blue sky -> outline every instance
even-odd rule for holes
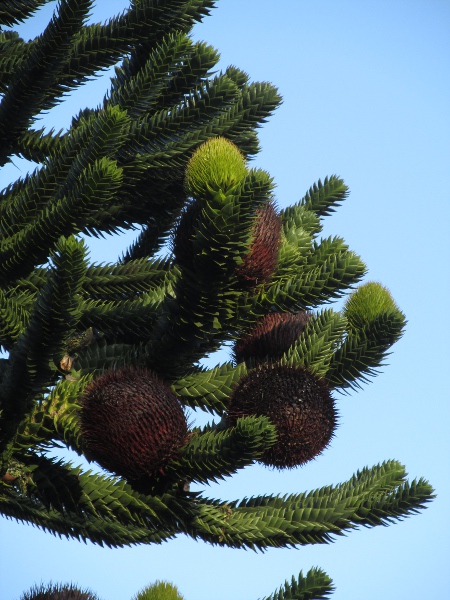
[[[450,420],[448,376],[450,327],[447,312],[449,292],[449,250],[450,82],[450,2],[443,0],[281,0],[277,3],[261,0],[219,0],[217,9],[194,30],[194,37],[212,43],[221,53],[221,69],[232,63],[249,73],[253,81],[266,80],[277,85],[285,101],[260,132],[262,151],[253,164],[269,171],[277,183],[277,198],[280,208],[297,202],[314,181],[334,173],[344,178],[352,193],[336,214],[326,219],[323,235],[341,235],[369,266],[368,280],[378,280],[388,287],[409,321],[405,335],[395,346],[383,373],[358,393],[336,397],[341,422],[329,450],[303,468],[281,473],[257,465],[205,490],[207,496],[232,500],[255,494],[299,492],[348,479],[356,470],[394,457],[406,465],[410,478],[424,476],[436,487],[437,497],[425,512],[389,527],[355,531],[330,545],[270,550],[264,554],[213,547],[182,536],[161,546],[144,546],[112,550],[58,538],[25,524],[0,519],[0,597],[5,600],[18,600],[22,591],[41,581],[73,581],[94,591],[104,600],[128,600],[147,583],[164,578],[176,584],[187,600],[255,600],[268,595],[298,571],[320,566],[333,578],[336,588],[334,600],[389,600],[449,597],[448,570],[450,555]],[[43,120],[56,128],[67,126],[78,108],[98,105],[108,86],[108,76],[87,85]],[[131,240],[129,235],[123,242],[118,236],[93,245],[92,256],[97,261],[114,261]],[[98,1],[96,20],[115,14],[127,4],[124,0]],[[24,38],[33,37],[43,29],[51,12],[48,8],[22,29]],[[2,172],[3,183],[24,173],[27,166],[19,162]]]

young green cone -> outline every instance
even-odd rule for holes
[[[189,194],[196,198],[222,191],[227,191],[242,183],[247,173],[245,159],[237,147],[230,141],[223,137],[216,137],[210,139],[201,145],[194,153],[188,163],[185,175],[185,187]]]

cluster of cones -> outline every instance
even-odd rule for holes
[[[178,265],[190,269],[195,261],[195,239],[198,235],[197,228],[205,205],[218,207],[227,193],[233,195],[244,182],[248,174],[245,158],[234,144],[225,138],[217,137],[209,140],[199,147],[190,160],[186,170],[185,187],[192,200],[183,211],[175,229],[172,241],[172,248],[175,261]],[[269,280],[275,272],[277,265],[277,257],[281,242],[282,223],[273,201],[270,197],[266,202],[256,207],[253,212],[253,221],[249,234],[248,252],[241,258],[241,264],[236,265],[235,274],[241,288],[251,289]]]
[[[304,367],[288,367],[276,363],[290,347],[299,338],[312,314],[308,312],[296,313],[271,313],[262,318],[250,332],[235,343],[234,354],[237,362],[244,362],[253,367],[241,381],[231,397],[227,412],[229,425],[234,425],[238,418],[254,415],[268,417],[277,429],[277,443],[262,454],[261,461],[266,465],[281,468],[295,467],[311,460],[322,452],[331,440],[336,424],[337,417],[333,400],[326,382]]]
[[[242,378],[232,394],[225,419],[228,426],[233,427],[239,418],[255,415],[268,417],[276,428],[278,441],[261,455],[260,462],[282,469],[302,465],[320,454],[329,443],[336,425],[336,413],[333,400],[325,381],[304,367],[288,367],[275,363],[301,334],[309,318],[309,313],[294,313],[271,313],[260,320],[253,330],[236,342],[234,352],[237,361],[244,361],[251,367],[247,375]],[[164,474],[164,467],[176,458],[191,435],[183,407],[169,385],[146,368],[127,367],[109,371],[97,378],[86,390],[82,404],[82,429],[89,457],[96,460],[103,467],[123,477],[140,488],[147,479]]]
[[[232,428],[240,417],[267,416],[276,428],[278,441],[260,456],[261,463],[282,469],[304,464],[320,454],[330,441],[336,424],[336,414],[333,401],[326,383],[306,368],[281,366],[276,362],[301,335],[311,315],[306,312],[293,313],[271,313],[259,320],[253,329],[235,343],[234,354],[236,362],[245,362],[249,370],[235,389],[229,402],[225,423]],[[150,371],[142,368],[127,367],[114,371],[109,371],[95,380],[85,392],[82,405],[82,428],[88,455],[105,468],[125,478],[139,487],[147,479],[164,474],[164,467],[177,457],[190,436],[184,409],[170,386]],[[247,175],[245,160],[236,147],[222,137],[207,141],[193,156],[186,171],[186,186],[194,201],[187,207],[178,223],[173,240],[173,255],[178,264],[189,268],[194,258],[193,237],[202,208],[202,196],[237,187]],[[249,290],[269,281],[275,272],[281,239],[281,220],[271,200],[255,209],[248,250],[235,272],[239,284]]]

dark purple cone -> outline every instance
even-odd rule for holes
[[[268,359],[273,360],[279,359],[300,336],[313,313],[302,311],[295,313],[270,313],[261,318],[255,325],[253,329],[236,341],[233,350],[235,359],[237,363],[250,360],[263,361]]]
[[[23,593],[20,600],[98,600],[97,596],[88,591],[82,591],[78,589],[71,584],[59,585],[50,584],[47,586],[42,585],[32,587],[30,591]]]
[[[249,253],[243,258],[243,262],[237,270],[237,275],[240,282],[244,287],[253,288],[265,282],[271,278],[276,271],[278,252],[281,241],[281,232],[282,224],[281,219],[272,202],[269,202],[256,210],[255,222],[253,227],[252,236]]]
[[[282,469],[303,465],[320,454],[329,444],[336,426],[337,416],[332,398],[326,383],[311,372],[304,368],[295,368],[283,366],[267,366],[250,371],[242,380],[232,395],[228,409],[228,421],[231,426],[235,425],[238,418],[250,416],[267,416],[276,428],[277,434],[277,443],[262,454],[260,461],[264,464]]]
[[[81,420],[83,437],[90,456],[106,469],[133,482],[142,480],[162,472],[165,465],[175,458],[187,439],[188,431],[185,413],[176,396],[168,385],[161,381],[151,372],[142,368],[126,367],[116,371],[112,370],[97,378],[87,387],[82,400]]]

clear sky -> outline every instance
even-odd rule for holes
[[[280,473],[257,465],[205,490],[205,495],[231,500],[265,493],[282,494],[309,490],[348,479],[356,470],[394,457],[406,465],[410,478],[424,476],[435,486],[438,497],[425,512],[389,527],[354,531],[330,545],[268,550],[265,554],[212,547],[182,536],[164,545],[109,549],[58,538],[25,524],[0,519],[0,599],[15,600],[35,582],[73,581],[96,592],[104,600],[129,600],[139,589],[157,579],[171,580],[189,600],[256,600],[273,592],[288,578],[318,565],[332,577],[336,586],[335,600],[449,599],[448,568],[450,561],[449,327],[448,310],[449,287],[450,47],[450,3],[446,0],[242,0],[219,0],[217,9],[194,30],[194,37],[212,43],[222,54],[220,69],[233,63],[249,73],[253,81],[266,80],[277,85],[285,101],[261,131],[262,151],[253,164],[269,171],[277,183],[277,197],[280,208],[298,201],[316,180],[335,173],[344,178],[352,193],[340,210],[325,220],[324,236],[339,234],[369,267],[368,280],[378,280],[388,287],[409,321],[403,339],[395,345],[385,370],[359,393],[337,397],[341,423],[331,446],[316,460],[302,468]],[[108,76],[86,86],[43,120],[48,126],[66,127],[77,108],[98,105],[108,86]],[[130,235],[125,242],[116,236],[93,246],[93,259],[112,262],[128,246]],[[95,21],[113,15],[127,4],[125,0],[98,0]],[[48,8],[22,29],[24,38],[33,37],[43,29],[50,13]],[[27,167],[18,161],[17,166],[4,171],[9,178],[17,178]]]

